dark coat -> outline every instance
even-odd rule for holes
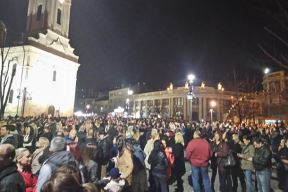
[[[186,171],[185,167],[184,150],[184,146],[182,144],[178,143],[176,144],[172,147],[172,151],[175,159],[173,168],[173,172],[172,173],[178,176],[182,176],[184,175]]]
[[[22,177],[18,172],[17,170],[17,166],[14,164],[11,165],[0,170],[0,191],[3,192],[25,192],[25,185],[24,181]]]
[[[269,170],[272,166],[272,162],[271,161],[272,157],[272,153],[271,153],[270,149],[267,148],[269,147],[263,146],[260,148],[255,150],[255,154],[253,158],[253,164],[256,171],[258,170],[262,170],[268,168]]]

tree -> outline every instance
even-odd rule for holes
[[[0,80],[0,118],[3,119],[8,100],[11,89],[12,83],[14,79],[16,72],[16,63],[18,58],[14,57],[8,60],[8,56],[10,51],[10,47],[6,48],[5,49],[6,43],[7,30],[5,25],[0,19],[0,49],[1,59]]]
[[[260,2],[262,6],[262,10],[271,18],[273,19],[273,25],[269,27],[268,26],[268,25],[264,27],[264,30],[272,37],[273,43],[268,46],[265,46],[261,44],[258,45],[260,49],[264,54],[267,57],[273,62],[275,63],[282,68],[286,70],[288,70],[288,1],[286,0],[271,0],[265,1],[261,0]]]
[[[230,90],[234,92],[233,98],[231,98],[231,105],[228,111],[227,115],[226,120],[235,116],[239,117],[239,122],[241,122],[245,119],[249,119],[255,121],[255,117],[259,110],[260,105],[259,105],[255,102],[258,92],[257,92],[260,86],[260,83],[255,76],[247,73],[244,75],[242,75],[234,69],[231,74],[226,80],[227,84],[225,86]]]

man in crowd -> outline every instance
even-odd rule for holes
[[[43,184],[47,181],[56,169],[63,165],[68,164],[72,164],[76,165],[74,157],[73,157],[69,151],[66,151],[66,144],[63,137],[56,137],[52,139],[49,150],[51,153],[50,157],[44,162],[40,170],[37,186],[37,192],[40,192]]]
[[[1,142],[0,144],[10,144],[14,146],[15,147],[17,147],[17,143],[14,136],[11,134],[10,133],[11,129],[10,131],[11,126],[9,125],[3,125],[1,128],[0,134],[1,136]]]
[[[193,135],[193,139],[188,143],[188,145],[186,149],[186,159],[190,160],[192,167],[192,176],[193,188],[195,192],[200,192],[200,183],[199,185],[200,180],[199,175],[203,176],[202,177],[203,182],[205,190],[205,192],[211,192],[211,187],[208,172],[208,163],[213,154],[212,150],[210,145],[205,139],[201,138],[201,133],[199,130],[195,130]]]
[[[271,174],[272,162],[271,164],[272,154],[269,148],[263,143],[267,142],[262,139],[264,138],[256,138],[254,141],[255,153],[254,157],[249,159],[250,161],[251,159],[256,172],[257,186],[258,190],[262,192],[270,192],[271,184],[270,185]]]
[[[16,165],[13,161],[15,157],[15,147],[10,144],[1,144],[0,147],[0,191],[3,192],[25,192],[25,185],[24,181],[22,177],[17,170],[17,166]]]

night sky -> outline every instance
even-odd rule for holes
[[[72,0],[72,5],[70,25],[70,36],[72,47],[76,49],[76,54],[80,56],[77,86],[81,87],[102,89],[111,89],[122,84],[126,85],[141,82],[146,82],[148,86],[154,89],[162,89],[172,82],[177,85],[183,85],[189,72],[195,73],[199,84],[202,80],[215,87],[218,81],[223,81],[224,86],[228,74],[235,68],[242,73],[246,71],[256,74],[261,74],[264,67],[268,65],[269,61],[263,63],[263,55],[257,45],[267,42],[268,36],[263,27],[271,22],[259,7],[251,0]],[[27,0],[0,0],[0,19],[4,20],[10,30],[14,32],[24,29],[26,21],[22,21],[26,14]]]

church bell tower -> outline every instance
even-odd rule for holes
[[[26,34],[27,32],[29,42],[37,47],[37,43],[39,48],[44,49],[47,51],[51,51],[56,54],[61,54],[75,61],[75,59],[78,60],[78,57],[73,53],[74,49],[70,46],[68,34],[69,35],[70,12],[71,6],[71,0],[29,0],[29,3],[27,17]]]

